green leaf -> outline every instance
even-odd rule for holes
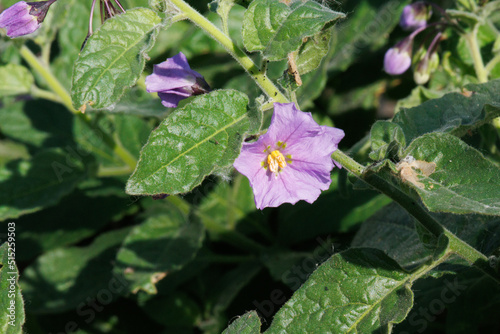
[[[350,249],[341,253],[337,253],[319,267],[283,307],[276,314],[267,334],[292,332],[297,333],[358,333],[389,332],[393,324],[401,322],[406,316],[413,304],[413,294],[410,288],[412,276],[400,268],[398,264],[381,251],[373,249],[364,248],[362,249]]]
[[[451,135],[443,133],[434,133],[425,135],[414,140],[405,152],[406,156],[410,155],[420,161],[433,162],[437,165],[435,172],[428,176],[420,176],[417,182],[407,182],[420,196],[426,207],[431,211],[457,213],[457,214],[476,213],[491,215],[500,215],[499,191],[500,187],[500,170],[498,166],[485,158],[480,152],[469,146],[459,139]],[[423,185],[417,185],[420,181]]]
[[[394,157],[402,154],[403,150],[406,146],[405,138],[401,127],[397,124],[386,121],[377,121],[372,127],[370,134],[371,138],[371,146],[372,150],[369,155],[370,158],[375,161],[381,160],[390,157]]]
[[[27,307],[30,313],[49,314],[78,309],[82,314],[90,307],[88,297],[92,303],[96,301],[102,305],[108,304],[124,292],[128,284],[121,276],[111,274],[117,250],[130,229],[125,228],[102,234],[86,247],[59,248],[45,253],[25,269],[21,282],[24,296],[31,302]]]
[[[8,65],[0,67],[0,97],[12,95],[16,95],[25,94],[29,93],[34,82],[34,79],[32,75],[26,67],[14,64],[8,64]]]
[[[368,247],[382,250],[406,269],[410,269],[430,260],[437,245],[429,248],[420,238],[415,228],[415,219],[407,211],[397,204],[391,204],[378,212],[372,217],[364,222],[352,241],[351,247]],[[431,213],[434,219],[459,238],[485,255],[491,255],[500,245],[500,218],[481,215],[457,215],[446,213]]]
[[[426,133],[435,132],[446,132],[460,137],[472,130],[490,121],[496,117],[500,116],[500,96],[497,91],[500,91],[500,80],[495,80],[484,84],[470,84],[465,86],[465,93],[449,93],[438,99],[431,100],[424,103],[417,107],[409,109],[402,108],[400,112],[395,115],[393,122],[400,125],[403,130],[407,143],[410,143],[413,139]]]
[[[250,311],[235,320],[224,330],[222,334],[260,334],[261,322],[258,315],[256,311]]]
[[[123,94],[126,88],[133,86],[144,68],[146,53],[153,45],[161,20],[156,13],[151,10],[143,8],[136,8],[107,20],[100,29],[91,36],[76,63],[73,70],[72,98],[75,108],[83,110],[87,104],[96,109],[109,107],[116,103]]]
[[[299,1],[291,3],[289,6],[279,1],[273,0],[254,0],[250,5],[244,15],[242,35],[243,35],[243,43],[248,51],[261,51],[264,57],[272,61],[285,59],[289,53],[298,50],[303,43],[304,38],[313,36],[320,32],[326,27],[330,26],[339,19],[346,16],[342,13],[333,11],[313,1]]]
[[[5,242],[0,246],[0,306],[2,310],[0,313],[0,331],[5,334],[20,334],[24,333],[22,328],[25,321],[24,302],[18,282],[19,274],[17,266],[14,261],[15,255],[15,243],[11,243],[9,248],[9,243]],[[9,226],[15,226],[12,222],[4,230],[9,231]]]
[[[24,214],[34,212],[48,206],[54,205],[64,196],[71,192],[77,184],[87,176],[87,168],[83,160],[59,149],[50,149],[41,152],[28,160],[20,160],[12,161],[0,168],[0,221],[5,219],[18,217]]]
[[[322,60],[328,53],[333,30],[331,29],[327,29],[316,34],[310,38],[301,46],[297,55],[296,60],[297,70],[301,75],[307,73],[316,69],[320,64]]]
[[[5,166],[7,162],[18,159],[29,159],[29,154],[27,149],[24,145],[8,140],[0,140],[0,167]]]
[[[242,93],[231,90],[221,90],[198,96],[183,108],[176,111],[167,118],[152,132],[148,141],[142,150],[140,159],[134,173],[127,183],[126,192],[132,195],[175,194],[188,192],[201,183],[204,178],[218,168],[230,166],[238,155],[245,132],[258,129],[258,116],[247,113],[246,107],[249,99]]]
[[[178,208],[167,201],[165,206],[157,211],[143,223],[135,227],[126,238],[117,255],[117,265],[115,272],[123,275],[130,283],[129,290],[136,294],[140,289],[151,294],[157,294],[156,283],[172,272],[179,270],[186,264],[192,260],[201,247],[204,236],[204,228],[197,220],[187,216]]]

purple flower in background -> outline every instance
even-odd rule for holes
[[[409,31],[413,31],[426,26],[428,20],[432,14],[432,10],[430,8],[426,3],[422,2],[418,2],[411,4],[404,7],[403,12],[400,19],[400,25],[404,30]]]
[[[276,207],[284,203],[294,204],[301,199],[311,204],[318,198],[322,190],[327,190],[331,182],[330,173],[334,166],[331,154],[338,148],[338,144],[344,136],[344,130],[331,127],[318,125],[313,119],[311,114],[297,110],[293,103],[281,104],[276,102],[269,130],[256,141],[251,143],[244,143],[240,154],[234,163],[234,167],[242,174],[248,178],[253,189],[255,202],[258,209],[262,209],[266,207]]]
[[[8,8],[1,13],[0,14],[0,28],[4,28],[7,29],[7,36],[14,38],[32,33],[39,28],[45,17],[49,8],[56,0],[49,0],[51,1],[29,2],[20,1]]]
[[[157,65],[154,65],[153,74],[146,77],[146,84],[147,92],[157,92],[162,101],[162,104],[166,107],[176,107],[180,101],[190,96],[203,94],[210,91],[210,87],[201,74],[191,69],[184,54],[182,52]]]
[[[411,57],[413,40],[410,35],[409,37],[401,41],[392,48],[387,51],[384,58],[384,69],[388,74],[393,75],[398,75],[404,73],[410,67],[412,62]]]

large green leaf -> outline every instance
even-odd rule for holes
[[[397,204],[391,204],[378,212],[372,217],[363,223],[353,240],[351,247],[368,247],[382,250],[401,265],[406,268],[410,268],[429,260],[433,253],[433,249],[424,244],[419,238],[415,225],[415,219],[405,210]],[[452,233],[479,251],[487,255],[492,254],[500,245],[500,218],[480,215],[457,215],[446,213],[431,213],[432,216]]]
[[[125,228],[102,234],[94,240],[92,244],[86,247],[59,248],[45,253],[25,269],[21,282],[24,296],[31,302],[27,306],[30,312],[43,314],[60,312],[70,310],[84,314],[91,307],[89,303],[97,302],[102,305],[108,304],[126,290],[128,284],[121,275],[113,275],[112,270],[117,250],[130,229]]]
[[[462,136],[469,131],[482,125],[490,121],[494,118],[500,116],[500,80],[496,80],[483,84],[472,84],[466,85],[465,93],[449,93],[438,99],[434,99],[426,102],[417,107],[408,109],[402,108],[400,112],[394,117],[393,122],[400,125],[403,130],[407,143],[410,143],[413,139],[426,133],[437,132],[447,132],[457,136]]]
[[[500,170],[498,166],[484,157],[480,152],[469,146],[455,136],[443,133],[431,133],[418,138],[412,142],[405,152],[406,156],[412,156],[419,161],[432,162],[436,164],[436,171],[428,176],[421,175],[416,182],[406,182],[417,191],[426,207],[431,211],[456,213],[460,214],[475,213],[490,215],[500,215]]]
[[[126,89],[134,84],[144,68],[146,53],[153,45],[161,20],[156,13],[151,10],[143,8],[137,8],[107,20],[100,29],[91,36],[76,63],[73,70],[72,98],[74,106],[79,109],[87,104],[96,109],[108,107],[116,103]]]
[[[14,223],[10,223],[4,231],[10,231],[9,227],[13,228],[12,237],[14,242],[9,245],[6,241],[0,247],[0,306],[2,310],[0,313],[0,329],[3,334],[20,334],[24,333],[22,327],[25,321],[24,302],[18,282],[19,274],[17,266],[14,260],[15,258],[15,227]]]
[[[34,82],[34,79],[32,75],[26,67],[14,64],[8,64],[8,65],[0,67],[0,97],[12,95],[16,95],[29,93]]]
[[[0,221],[9,218],[14,218],[24,214],[37,211],[45,207],[56,204],[61,198],[71,192],[79,181],[83,180],[87,174],[87,169],[85,165],[85,161],[78,157],[76,158],[69,153],[59,149],[49,149],[38,154],[27,160],[18,160],[12,161],[0,168]]]
[[[125,240],[117,255],[117,265],[115,272],[124,276],[130,283],[129,290],[135,293],[140,289],[152,294],[157,292],[155,284],[171,272],[179,270],[186,264],[192,260],[201,247],[204,235],[204,228],[197,220],[187,216],[183,211],[167,201],[165,206],[153,214],[143,223],[132,230]]]
[[[406,316],[413,304],[413,294],[410,288],[412,275],[401,269],[397,263],[379,250],[364,248],[348,250],[333,256],[318,268],[284,306],[276,314],[267,334],[284,333],[366,333],[389,332],[393,324],[401,322]]]
[[[297,1],[290,4],[289,6],[280,1],[274,0],[254,0],[250,5],[244,15],[242,35],[244,44],[248,51],[261,51],[264,57],[272,61],[276,61],[286,58],[289,53],[297,50],[303,43],[304,38],[313,36],[332,24],[339,19],[345,16],[343,13],[333,11],[326,7],[314,1]]]
[[[261,323],[258,315],[256,311],[251,311],[233,321],[224,331],[222,334],[259,334],[260,332]]]
[[[157,194],[163,193],[170,194],[186,193],[201,183],[204,178],[219,167],[230,166],[238,155],[245,132],[258,129],[258,116],[248,113],[246,108],[248,100],[244,94],[233,90],[221,90],[204,95],[198,96],[183,108],[176,111],[167,118],[152,132],[148,141],[141,153],[141,157],[134,173],[128,181],[126,189],[127,193],[134,195]]]

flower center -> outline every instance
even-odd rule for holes
[[[271,172],[276,173],[279,171],[279,168],[283,169],[286,165],[287,164],[285,158],[281,152],[277,150],[274,150],[268,155],[267,160],[268,165]]]

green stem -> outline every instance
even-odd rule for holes
[[[472,31],[464,35],[465,40],[468,44],[470,53],[473,59],[474,66],[477,78],[480,83],[484,83],[488,81],[488,73],[486,69],[480,52],[480,48],[478,44],[477,37],[478,29],[479,25],[477,24],[473,27]]]
[[[391,184],[378,175],[373,173],[363,176],[363,180],[395,201],[419,221],[419,223],[435,236],[438,237],[444,234],[449,239],[448,251],[453,253],[463,258],[476,267],[484,273],[500,283],[500,278],[489,266],[487,257],[466,243],[444,227],[425,209],[415,200],[404,192],[399,188]]]
[[[184,13],[187,18],[197,25],[210,36],[221,44],[227,51],[231,55],[238,61],[243,68],[247,71],[257,84],[265,93],[269,97],[275,102],[284,103],[288,103],[289,101],[273,83],[241,49],[225,34],[220,30],[211,22],[182,0],[171,0],[171,3],[175,5],[178,9]]]
[[[47,100],[59,103],[63,103],[62,102],[60,98],[59,95],[56,94],[50,91],[44,90],[39,88],[35,86],[31,87],[30,95],[34,97]]]
[[[350,172],[356,176],[360,178],[366,168],[360,164],[343,152],[337,149],[332,155],[332,159],[333,159],[339,163]]]
[[[53,75],[48,69],[47,71],[47,66],[41,63],[39,59],[33,54],[29,48],[24,45],[20,48],[20,53],[24,60],[36,71],[44,78],[49,88],[56,94],[60,97],[60,100],[63,105],[74,114],[80,114],[77,110],[73,108],[72,101],[70,95],[62,85]]]
[[[111,167],[104,167],[100,166],[97,172],[97,176],[100,177],[108,177],[119,176],[130,175],[133,171],[134,170],[129,167],[131,166],[125,165],[127,166]]]
[[[89,116],[81,113],[73,107],[72,100],[68,92],[57,79],[48,68],[48,65],[43,64],[24,44],[20,50],[20,54],[30,67],[42,76],[53,93],[59,97],[58,102],[62,103],[65,107],[77,117],[92,131],[102,138],[103,142],[112,149],[115,154],[133,170],[137,163],[136,159],[126,150],[123,147],[120,143],[116,141],[106,133],[100,129],[97,125],[93,125]]]
[[[494,57],[494,58],[489,61],[485,68],[488,73],[490,73],[493,69],[500,61],[500,53]]]

